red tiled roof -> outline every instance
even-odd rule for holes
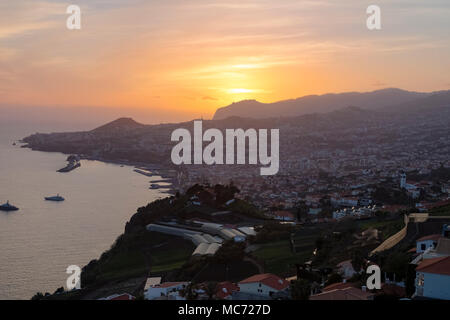
[[[116,301],[123,300],[135,300],[135,297],[129,294],[125,293],[124,294],[116,295],[111,296],[106,298],[106,300]]]
[[[216,296],[221,299],[224,299],[232,294],[233,292],[238,291],[239,291],[240,288],[235,284],[228,281],[224,282],[222,282],[217,285],[217,289]]]
[[[381,287],[381,291],[382,290],[384,294],[389,295],[400,297],[404,297],[406,295],[406,291],[405,288],[398,286],[394,284],[389,284],[383,283]]]
[[[420,241],[433,240],[437,241],[438,240],[442,237],[441,234],[433,234],[431,235],[425,236],[420,238],[417,240],[415,241]]]
[[[427,259],[422,260],[422,261],[416,269],[416,271],[420,271],[420,272],[437,274],[446,275],[450,275],[450,256],[446,256],[448,257],[443,257]]]
[[[258,274],[243,280],[239,282],[240,284],[253,283],[261,283],[274,289],[279,290],[283,290],[289,287],[289,282],[284,279],[278,277],[278,276],[271,274]]]

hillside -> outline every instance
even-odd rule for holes
[[[262,103],[255,100],[244,100],[219,109],[216,112],[213,119],[224,119],[232,116],[236,116],[252,118],[259,118],[282,117],[297,116],[314,113],[324,113],[333,111],[350,106],[355,106],[366,109],[376,109],[394,105],[404,104],[415,100],[428,97],[431,93],[412,92],[393,88],[364,93],[352,92],[334,94],[314,95],[310,95],[290,100],[286,100],[273,103]]]
[[[131,118],[120,118],[111,122],[101,126],[91,131],[92,133],[97,134],[107,133],[111,133],[119,131],[130,130],[140,129],[145,127],[146,126],[137,122]]]

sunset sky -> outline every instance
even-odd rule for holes
[[[398,0],[394,1],[334,0],[154,0],[74,0],[70,1],[30,0],[4,1],[0,1],[0,105],[70,106],[121,108],[125,114],[128,107],[141,109],[150,114],[155,111],[161,121],[189,119],[202,116],[209,119],[217,108],[244,99],[256,99],[264,103],[311,94],[350,91],[370,91],[388,87],[397,87],[409,90],[430,91],[450,89],[450,2],[446,0]],[[382,12],[382,30],[370,32],[366,27],[366,7],[371,4],[380,5]],[[67,30],[66,25],[66,7],[71,4],[80,5],[82,12],[82,30]]]

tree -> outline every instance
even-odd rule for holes
[[[323,248],[325,241],[326,240],[322,237],[318,237],[315,242],[316,249],[319,251],[320,250]]]
[[[405,292],[407,297],[408,297],[412,296],[415,292],[416,269],[416,265],[410,264],[408,264],[406,275],[405,286]]]
[[[379,210],[375,212],[375,216],[377,219],[377,221],[382,221],[386,219],[388,217],[389,213],[389,212]]]
[[[211,300],[212,300],[217,292],[217,282],[208,282],[205,288],[205,292],[208,296],[208,299]]]
[[[223,243],[222,245],[214,255],[213,259],[216,263],[223,264],[227,264],[231,262],[240,261],[244,258],[245,254],[245,243],[241,242],[237,242],[230,240]]]
[[[353,267],[356,272],[360,272],[362,268],[363,270],[365,259],[364,261],[364,256],[361,250],[357,249],[353,251],[352,256],[351,262]]]
[[[396,276],[397,281],[398,280],[407,278],[406,277],[406,276],[410,259],[408,254],[401,252],[394,252],[388,256],[385,263],[384,270],[390,273],[394,273]]]
[[[182,294],[186,300],[196,300],[196,299],[198,295],[196,291],[197,285],[191,282],[182,290]]]
[[[55,294],[61,294],[65,292],[64,287],[61,287],[57,289],[54,293]]]
[[[291,296],[293,300],[308,300],[311,292],[311,286],[309,282],[307,280],[303,279],[299,279],[291,284]]]
[[[300,221],[302,218],[306,218],[308,215],[308,208],[305,201],[299,201],[295,206],[297,213],[297,217]]]
[[[325,285],[328,286],[335,283],[339,283],[343,280],[341,275],[337,273],[333,273],[331,274],[330,274]]]
[[[224,204],[228,201],[234,199],[236,193],[238,193],[241,191],[236,187],[234,186],[232,182],[231,181],[230,185],[226,185],[226,186],[218,184],[214,186],[214,191],[216,200],[216,206],[220,206]]]
[[[30,299],[33,300],[40,300],[44,298],[44,294],[42,292],[38,292]]]

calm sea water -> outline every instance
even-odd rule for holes
[[[135,213],[137,208],[165,195],[159,190],[149,190],[150,180],[156,180],[160,177],[150,178],[133,172],[133,168],[128,166],[123,167],[96,161],[82,161],[82,167],[68,173],[57,173],[56,170],[66,165],[66,155],[33,151],[16,146],[12,146],[12,142],[34,132],[30,127],[21,128],[0,126],[0,204],[9,201],[21,209],[13,213],[0,212],[0,299],[30,299],[37,291],[52,292],[57,288],[65,285],[67,275],[65,271],[69,265],[83,266],[109,248],[115,239],[123,232],[125,223]],[[44,201],[45,196],[55,195],[59,192],[67,200],[60,203]]]

